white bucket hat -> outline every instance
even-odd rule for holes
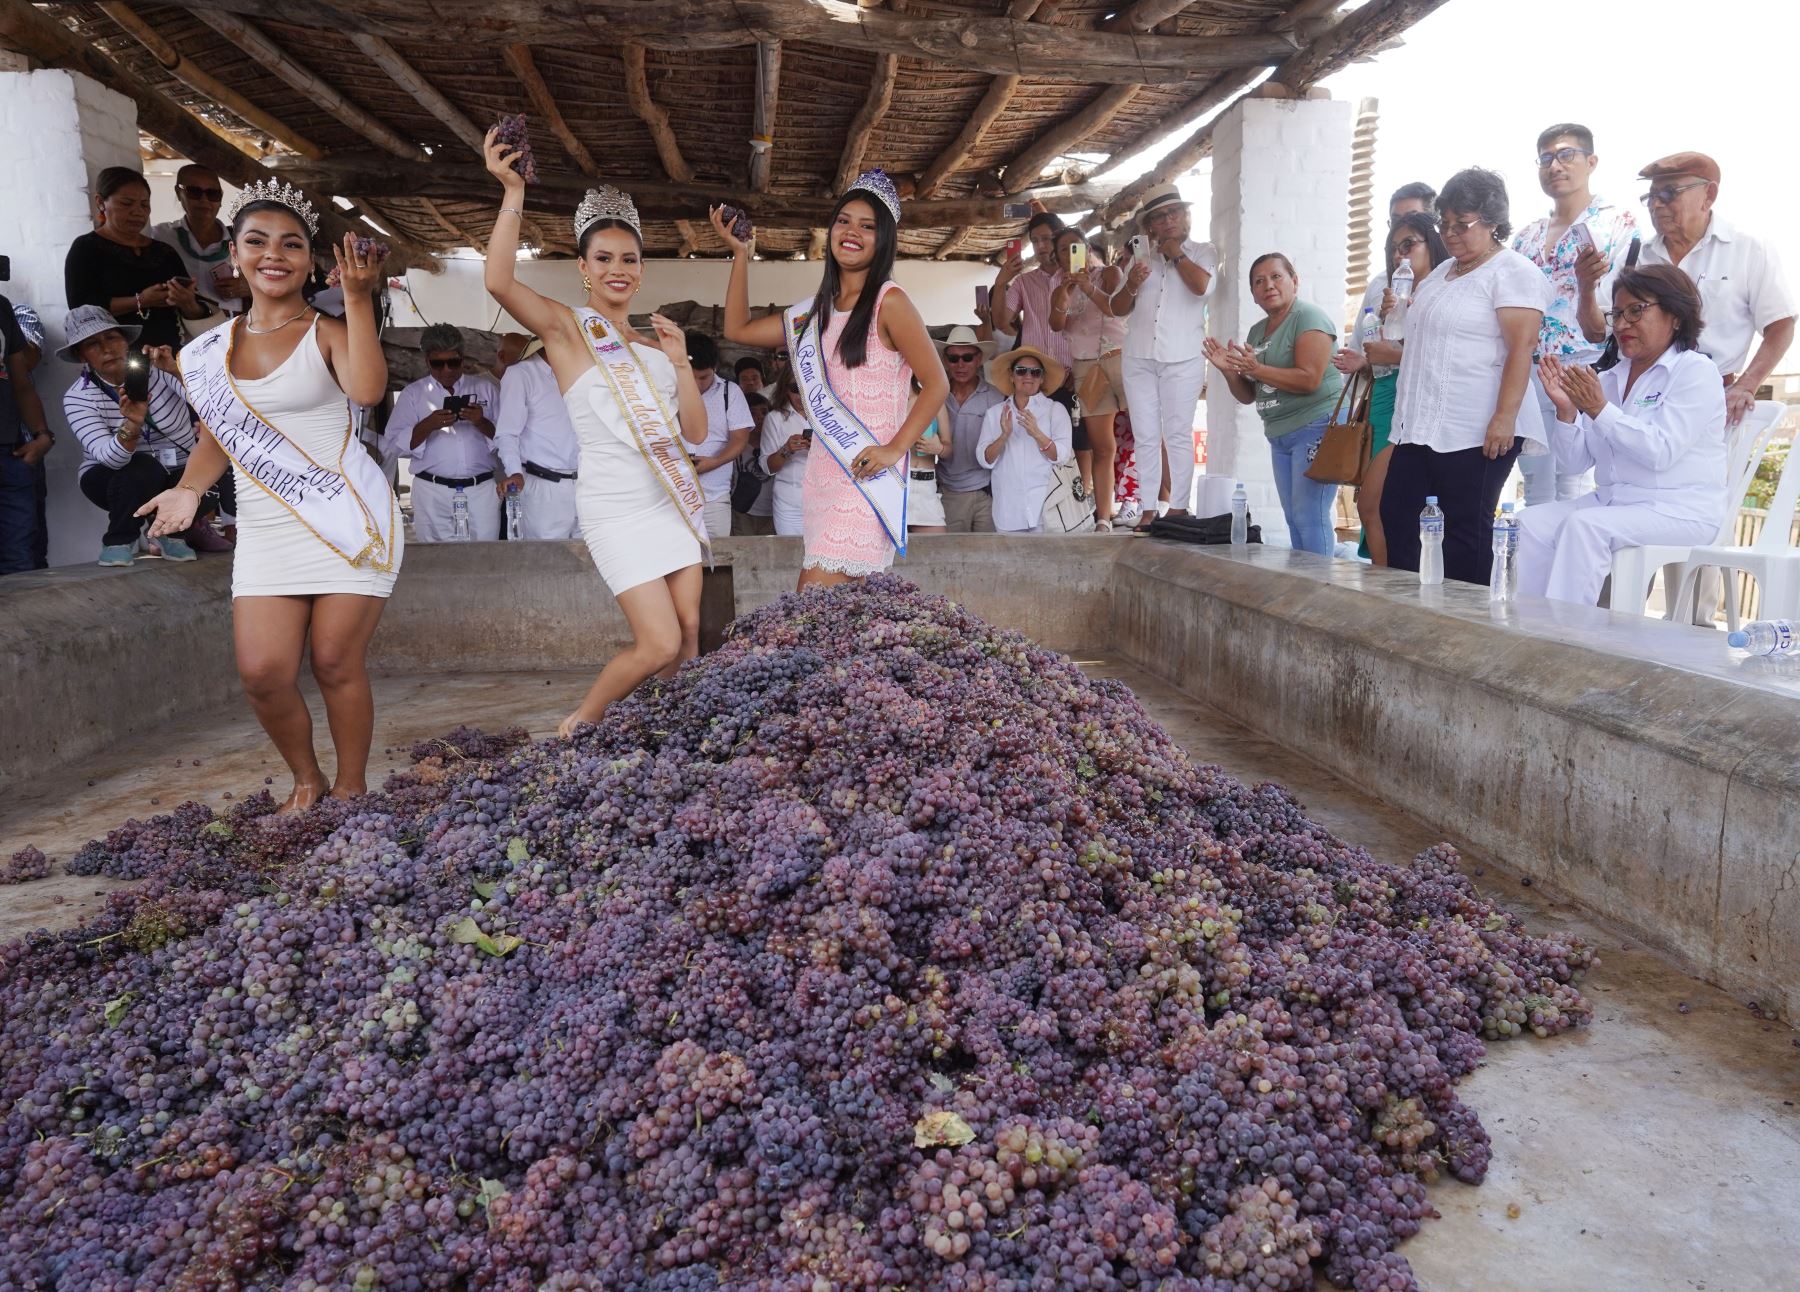
[[[82,305],[70,311],[64,325],[66,344],[56,352],[59,358],[71,363],[82,363],[78,348],[83,342],[97,335],[113,330],[121,332],[128,343],[136,340],[142,330],[139,326],[122,324],[106,309],[97,305]]]

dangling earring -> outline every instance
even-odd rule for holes
[[[239,266],[234,263],[231,270],[232,276],[234,279],[240,277],[240,273]]]
[[[581,272],[581,280],[585,291],[591,294],[592,290],[592,282],[587,272],[584,268]]]

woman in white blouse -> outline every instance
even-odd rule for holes
[[[1726,400],[1715,363],[1695,349],[1702,326],[1699,292],[1682,271],[1662,264],[1622,270],[1616,280],[1609,319],[1623,362],[1603,373],[1546,357],[1539,363],[1543,386],[1558,415],[1549,432],[1559,474],[1594,471],[1597,489],[1578,498],[1528,507],[1521,518],[1518,555],[1520,592],[1588,605],[1595,605],[1616,548],[1654,544],[1694,544],[1711,540],[1726,508]]]
[[[1520,452],[1539,454],[1548,451],[1536,401],[1527,398],[1532,356],[1552,289],[1535,263],[1504,245],[1511,230],[1505,184],[1494,172],[1471,168],[1449,179],[1436,203],[1450,257],[1417,286],[1406,319],[1405,363],[1401,366],[1391,441],[1395,447],[1383,490],[1381,516],[1391,568],[1417,571],[1420,552],[1417,520],[1428,496],[1435,495],[1445,514],[1443,560],[1445,577],[1485,585],[1491,568],[1491,526],[1501,490]]]
[[[1072,459],[1072,427],[1067,411],[1047,396],[1061,386],[1067,375],[1063,365],[1036,348],[1026,346],[1000,356],[989,363],[989,381],[1008,398],[990,408],[984,416],[977,447],[978,462],[991,468],[992,510],[996,530],[1001,533],[1041,533],[1043,506],[1055,483],[1055,467]]]
[[[801,406],[799,388],[790,371],[784,366],[780,378],[770,396],[771,410],[764,419],[759,447],[764,470],[774,481],[773,512],[776,535],[781,536],[803,536],[803,484],[811,435],[810,423]]]

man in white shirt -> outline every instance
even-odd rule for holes
[[[224,194],[219,176],[205,167],[192,163],[182,166],[175,177],[175,193],[184,213],[183,218],[150,227],[149,237],[174,247],[195,282],[197,294],[227,318],[242,311],[249,301],[249,285],[233,272],[229,257],[229,229],[217,218]],[[205,330],[220,320],[216,317],[209,322],[202,319],[195,331]]]
[[[388,422],[383,448],[389,456],[411,458],[413,522],[416,540],[427,542],[451,541],[455,535],[456,498],[466,501],[470,540],[492,541],[499,537],[500,499],[496,491],[486,486],[493,480],[497,463],[493,442],[496,429],[488,413],[498,405],[499,389],[490,377],[465,371],[464,342],[456,327],[434,323],[421,333],[420,345],[431,371],[401,391]]]
[[[688,355],[708,418],[708,437],[692,449],[692,455],[706,501],[703,512],[708,535],[730,535],[732,515],[730,499],[734,465],[748,443],[755,424],[744,393],[736,381],[722,381],[717,374],[719,355],[716,341],[700,332],[686,332]]]
[[[1140,496],[1145,502],[1139,531],[1148,531],[1161,485],[1165,453],[1170,477],[1170,514],[1187,514],[1192,492],[1194,471],[1193,421],[1207,372],[1204,352],[1207,301],[1212,292],[1219,258],[1213,245],[1191,240],[1189,206],[1172,183],[1151,191],[1138,213],[1139,235],[1133,239],[1125,284],[1111,300],[1115,315],[1130,319],[1123,348],[1123,373],[1132,422]]]
[[[1645,198],[1656,234],[1642,249],[1639,265],[1670,264],[1684,271],[1700,291],[1703,323],[1698,349],[1714,361],[1726,385],[1727,425],[1734,428],[1755,404],[1757,389],[1768,379],[1794,339],[1796,308],[1774,247],[1730,224],[1713,211],[1721,176],[1716,161],[1698,152],[1682,152],[1653,162],[1638,173],[1652,185]],[[1611,306],[1611,283],[1606,285],[1604,306]],[[1759,332],[1762,338],[1753,358],[1750,347]]]
[[[538,341],[531,340],[524,358],[507,366],[500,380],[494,446],[504,472],[495,489],[503,500],[508,489],[516,491],[520,501],[522,538],[561,541],[581,536],[576,501],[579,460],[579,442],[556,379]]]

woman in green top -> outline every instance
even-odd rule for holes
[[[1250,328],[1246,344],[1206,340],[1206,356],[1225,377],[1233,396],[1241,403],[1255,405],[1269,439],[1278,495],[1287,521],[1292,548],[1330,557],[1336,542],[1331,512],[1338,486],[1310,480],[1306,475],[1331,417],[1344,379],[1331,363],[1337,333],[1335,324],[1322,309],[1297,297],[1299,281],[1291,262],[1281,253],[1267,253],[1252,262],[1249,278],[1252,296],[1268,317]]]
[[[1387,546],[1380,519],[1380,503],[1391,453],[1390,436],[1395,405],[1403,342],[1385,338],[1383,325],[1395,303],[1391,290],[1384,292],[1379,317],[1368,311],[1358,323],[1355,342],[1338,353],[1333,364],[1347,377],[1368,366],[1374,375],[1369,414],[1372,433],[1372,455],[1355,498],[1364,531],[1358,555],[1367,556],[1375,566],[1387,566]],[[1415,284],[1424,282],[1434,268],[1451,257],[1431,215],[1412,211],[1392,223],[1386,241],[1386,279],[1389,283],[1403,259],[1410,264]]]

